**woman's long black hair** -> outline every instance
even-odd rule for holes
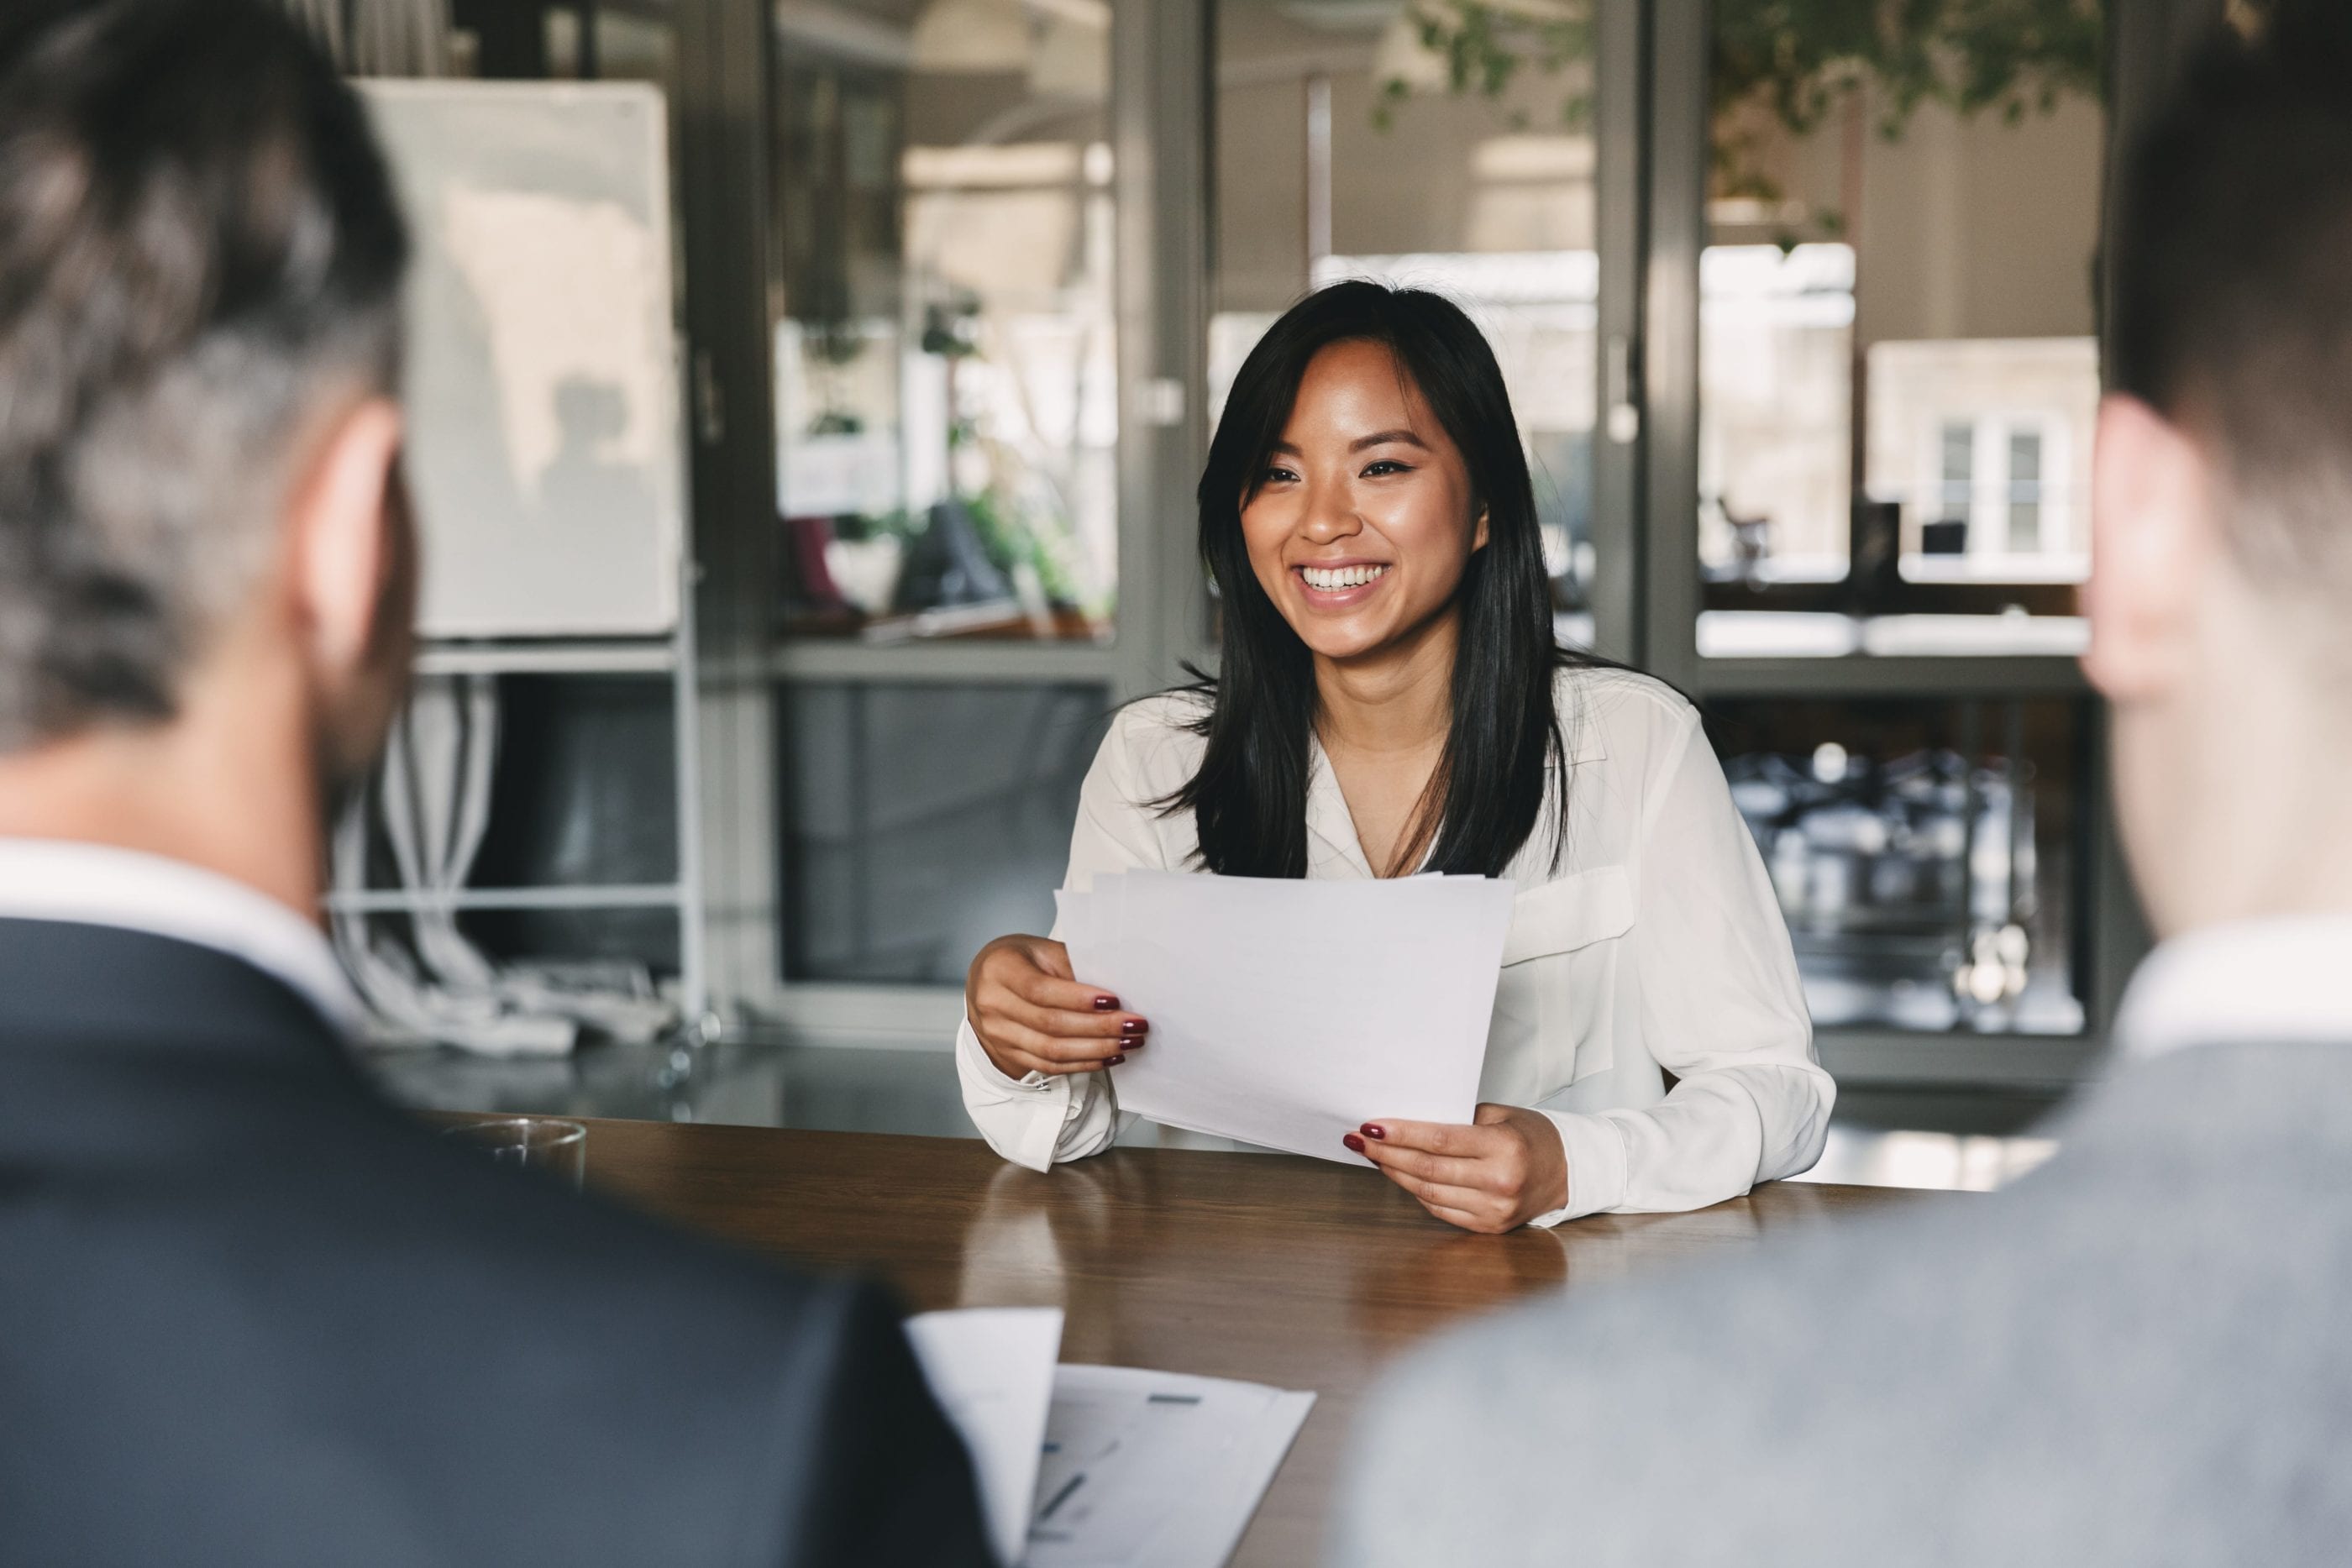
[[[1349,280],[1310,294],[1276,320],[1244,361],[1223,410],[1197,492],[1202,560],[1222,597],[1221,669],[1198,687],[1212,703],[1197,727],[1208,742],[1199,772],[1162,805],[1195,815],[1202,864],[1218,874],[1300,878],[1307,869],[1306,807],[1318,699],[1311,653],[1262,589],[1249,560],[1240,519],[1286,425],[1308,362],[1328,345],[1365,340],[1385,346],[1465,457],[1475,502],[1487,512],[1487,544],[1472,553],[1455,595],[1460,617],[1447,742],[1406,842],[1431,846],[1424,869],[1457,873],[1501,875],[1538,827],[1548,799],[1547,767],[1560,767],[1553,857],[1564,843],[1567,784],[1563,741],[1554,701],[1554,672],[1560,664],[1588,662],[1558,646],[1530,478],[1503,377],[1487,340],[1458,306],[1433,292]]]

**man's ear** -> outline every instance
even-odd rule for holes
[[[2093,575],[2082,596],[2091,627],[2091,646],[2082,661],[2087,676],[2109,700],[2122,704],[2162,696],[2188,674],[2196,656],[2199,595],[2218,553],[2216,479],[2204,452],[2186,432],[2137,399],[2111,394],[2100,408],[2092,485]]]
[[[354,404],[338,415],[319,438],[311,465],[290,497],[290,584],[294,611],[315,664],[337,682],[350,676],[380,641],[379,619],[385,612],[384,576],[394,564],[391,531],[399,522],[389,512],[402,434],[402,418],[396,406],[386,399],[372,398]]]

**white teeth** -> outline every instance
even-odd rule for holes
[[[1355,565],[1334,569],[1306,567],[1301,569],[1301,575],[1308,586],[1324,591],[1342,590],[1366,585],[1389,570],[1387,565]]]

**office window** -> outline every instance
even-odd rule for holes
[[[1703,651],[1721,656],[1791,651],[1743,611],[1833,611],[1867,616],[2024,611],[2067,617],[2088,563],[2084,503],[2099,383],[2093,294],[2105,134],[2101,92],[2103,9],[2092,0],[2042,6],[2043,25],[2020,37],[1962,24],[1951,7],[1857,12],[1726,0],[1715,7],[1707,247],[1701,259],[1699,536]]]
[[[1597,279],[1589,5],[1573,0],[1505,43],[1525,67],[1455,83],[1444,35],[1469,16],[1465,11],[1297,6],[1268,0],[1217,0],[1215,309],[1209,329],[1211,412],[1220,407],[1243,359],[1276,316],[1309,288],[1357,276],[1433,288],[1459,302],[1486,330],[1502,365],[1531,466],[1563,633],[1579,640],[1591,636],[1584,591],[1592,577],[1591,483]]]
[[[1972,423],[1947,422],[1940,428],[1940,502],[1934,522],[1952,528],[1956,538],[1964,538],[1973,508],[1976,476],[1976,430]]]
[[[2067,451],[2070,444],[2058,421],[2032,414],[1999,414],[1970,420],[1943,420],[1921,446],[1923,478],[1913,492],[1918,498],[1916,535],[1900,565],[1905,577],[1915,581],[2072,581],[2086,569],[2088,527],[2080,492],[2063,494],[2043,480],[2048,454]]]
[[[2039,429],[2012,430],[2009,437],[2007,547],[2012,555],[2031,556],[2041,549],[2043,493],[2042,472],[2043,436]]]
[[[860,0],[856,5],[776,6],[774,402],[787,634],[895,640],[959,635],[1093,640],[1109,637],[1117,596],[1112,163],[1108,126],[1109,6],[1097,0],[1035,7],[1012,0]]]

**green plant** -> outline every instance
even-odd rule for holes
[[[1801,136],[1819,129],[1865,85],[1875,87],[1880,136],[1896,141],[1923,103],[1943,103],[1968,116],[1991,110],[2011,124],[2051,110],[2070,93],[2096,98],[2102,92],[2103,16],[2100,0],[1723,0],[1716,6],[1710,71],[1710,102],[1717,194],[1777,199],[1782,193],[1758,162],[1759,135],[1746,110],[1760,109],[1786,132]],[[1591,0],[1414,0],[1412,16],[1424,47],[1444,60],[1450,90],[1500,99],[1526,68],[1556,77],[1591,55]],[[1564,95],[1559,120],[1573,129],[1591,122],[1591,89],[1576,85]],[[1385,127],[1409,89],[1402,80],[1384,81],[1377,120]]]
[[[1407,15],[1423,47],[1444,62],[1449,90],[1457,95],[1474,91],[1499,101],[1524,68],[1530,66],[1545,76],[1556,76],[1592,54],[1593,25],[1583,6],[1531,12],[1520,5],[1495,5],[1484,0],[1415,0]],[[1408,82],[1392,77],[1381,83],[1373,112],[1375,126],[1385,131],[1393,124],[1396,110],[1412,93]],[[1590,90],[1573,90],[1564,95],[1559,118],[1565,128],[1580,129],[1591,122],[1591,100]],[[1513,114],[1514,126],[1524,129],[1524,115]]]
[[[1076,605],[1080,599],[1077,580],[1058,543],[1066,544],[1066,531],[1033,517],[1012,497],[991,488],[962,497],[987,553],[999,568],[1009,572],[1021,561],[1032,565],[1050,602],[1059,605]]]

